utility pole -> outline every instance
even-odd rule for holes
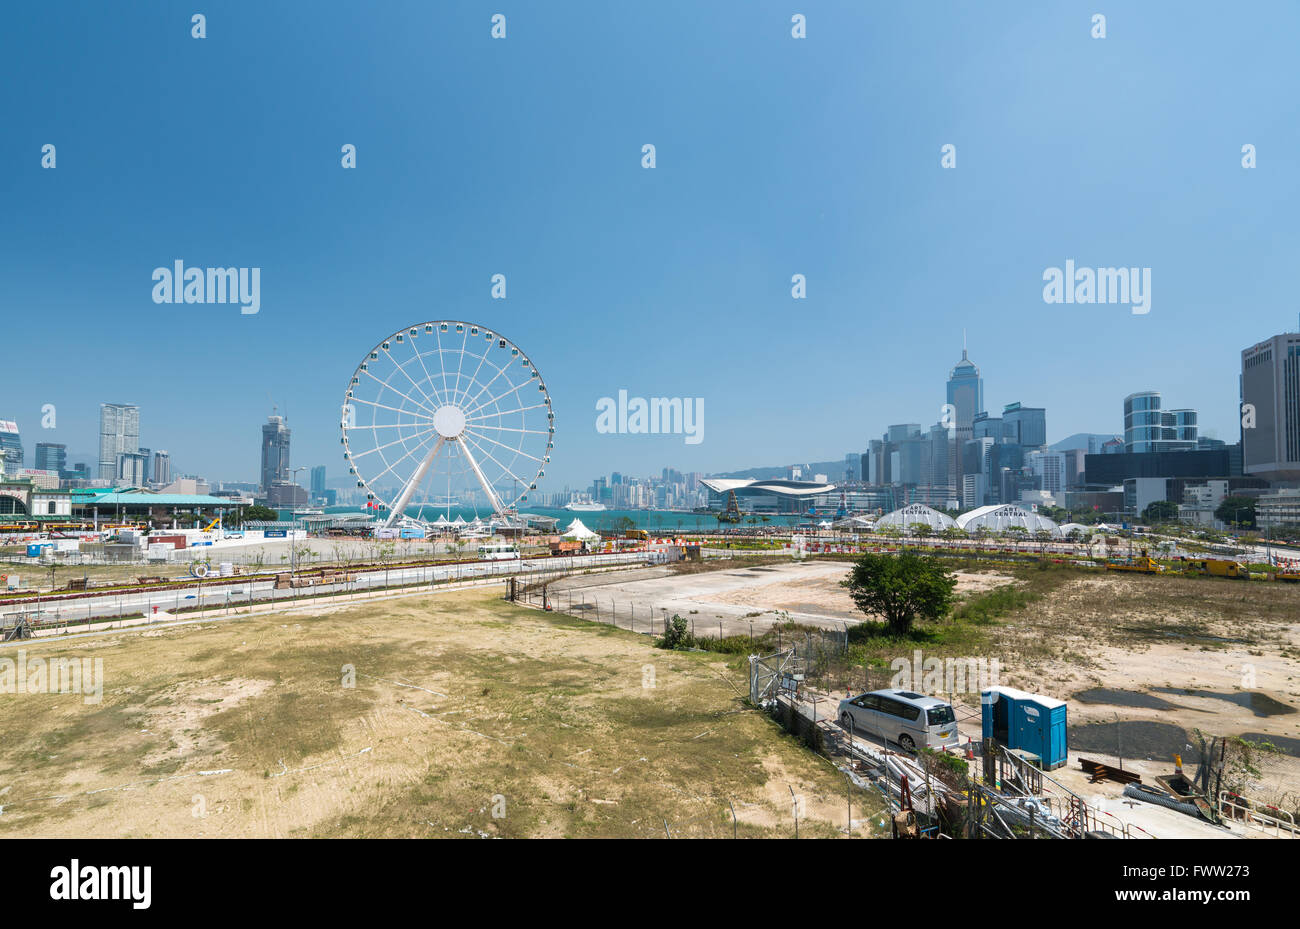
[[[291,521],[291,527],[289,531],[290,546],[291,576],[291,591],[296,590],[295,584],[296,582],[296,542],[295,535],[297,523],[296,518]],[[307,470],[308,466],[300,466],[297,468],[287,469],[290,474],[294,476],[294,483],[296,486],[296,473],[302,470]]]

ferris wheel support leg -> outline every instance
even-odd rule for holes
[[[408,482],[395,502],[392,511],[384,524],[384,528],[390,527],[392,523],[401,517],[406,506],[427,473],[430,466],[437,456],[445,440],[440,436],[428,455],[423,459],[412,477]]]
[[[500,500],[487,481],[476,460],[472,454],[467,443],[461,440],[460,445],[465,456],[487,496],[495,514],[501,514],[503,510]]]

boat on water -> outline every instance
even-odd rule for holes
[[[565,505],[564,509],[568,511],[579,512],[598,512],[607,510],[606,505],[599,503],[580,503],[572,502]]]

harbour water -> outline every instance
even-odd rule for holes
[[[689,532],[718,530],[720,524],[712,515],[687,512],[660,510],[609,510],[589,512],[575,512],[560,508],[524,507],[522,512],[558,519],[561,527],[568,525],[576,518],[593,531],[611,530],[622,523],[623,518],[631,519],[635,526],[656,533],[670,534],[679,531]],[[444,515],[451,522],[459,517],[467,522],[478,518],[485,519],[492,514],[487,510],[464,507],[429,507],[407,507],[407,515],[432,522]],[[773,516],[758,516],[756,524],[748,522],[752,517],[746,516],[742,526],[787,526],[833,518],[829,516]],[[324,508],[327,514],[346,514],[366,512],[360,507],[337,506]],[[730,524],[722,524],[722,528],[730,528]]]

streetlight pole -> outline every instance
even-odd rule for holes
[[[294,536],[296,531],[297,522],[296,517],[291,520],[291,527],[289,531],[291,564],[291,590],[297,590],[294,586],[296,579],[296,541]],[[296,487],[296,473],[302,470],[307,470],[308,466],[300,466],[297,468],[287,469],[290,474],[295,476],[292,482]],[[293,512],[291,509],[291,516]]]

